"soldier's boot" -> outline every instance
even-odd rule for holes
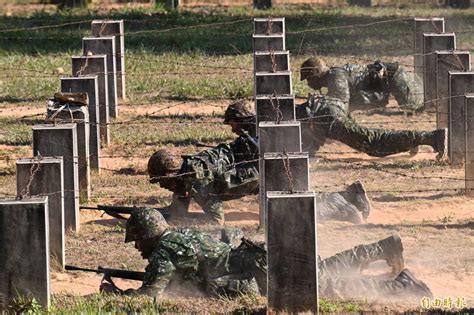
[[[429,145],[432,147],[437,154],[436,159],[441,160],[445,158],[447,154],[448,142],[448,132],[447,127],[443,129],[438,129],[434,131],[430,132],[421,132],[418,138],[418,144]]]
[[[404,269],[395,279],[395,281],[401,283],[404,289],[403,294],[408,296],[412,296],[414,295],[420,298],[426,297],[433,298],[433,295],[431,291],[425,283],[415,277],[408,269]]]
[[[359,180],[357,180],[349,186],[348,186],[346,190],[343,194],[346,200],[353,204],[361,213],[364,220],[365,221],[369,215],[371,210],[371,205],[364,186]]]
[[[382,251],[380,259],[384,259],[387,263],[392,269],[392,274],[396,275],[402,270],[404,269],[403,246],[401,239],[399,235],[393,235],[376,243],[381,247]]]

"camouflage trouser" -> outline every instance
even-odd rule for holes
[[[418,111],[424,107],[424,102],[422,90],[421,88],[422,84],[418,77],[411,74],[405,71],[404,67],[400,66],[394,74],[389,83],[389,91],[394,97],[397,101],[400,107],[406,109],[413,111]]]
[[[211,295],[220,295],[235,296],[242,293],[250,293],[266,295],[267,270],[266,255],[266,251],[253,246],[243,241],[240,246],[232,250],[229,255],[227,274],[212,278],[208,284],[208,290]]]
[[[339,106],[325,105],[319,109],[314,118],[316,126],[314,131],[318,137],[324,137],[340,141],[354,149],[368,154],[368,155],[380,157],[407,151],[420,145],[434,145],[434,132],[421,132],[409,130],[393,130],[369,128],[362,126],[357,123],[343,110]],[[325,142],[320,140],[319,142]]]
[[[322,296],[330,298],[361,298],[374,297],[386,295],[400,295],[404,293],[405,287],[402,283],[396,280],[381,280],[362,276],[361,271],[365,269],[371,262],[384,258],[383,253],[383,249],[379,242],[366,245],[360,245],[348,250],[339,253],[323,260],[319,260],[318,266],[319,268],[320,290]],[[399,255],[403,255],[400,251]]]
[[[340,221],[346,221],[358,224],[362,223],[363,219],[361,211],[353,204],[348,201],[339,193],[316,193],[317,217],[319,221],[335,220]]]

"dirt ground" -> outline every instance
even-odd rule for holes
[[[362,243],[370,243],[397,233],[401,236],[404,248],[405,265],[420,279],[428,285],[436,298],[464,298],[468,306],[474,306],[474,200],[463,195],[464,168],[435,162],[435,155],[430,147],[422,147],[416,156],[405,153],[383,158],[375,158],[359,153],[340,143],[333,142],[325,145],[311,161],[311,185],[315,191],[338,191],[359,178],[366,186],[373,207],[366,224],[358,225],[342,222],[328,222],[318,224],[318,249],[320,256],[324,258]],[[68,239],[67,264],[87,264],[94,266],[102,264],[109,267],[131,267],[122,262],[126,260],[141,261],[133,248],[122,243],[123,229],[110,240],[101,240],[97,233],[107,233],[102,230],[117,226],[117,220],[94,212],[81,212],[82,228],[78,234],[70,233]],[[434,114],[426,113],[415,116],[407,116],[398,111],[395,104],[391,103],[389,109],[377,111],[356,111],[352,113],[356,120],[369,126],[393,128],[434,129]],[[244,227],[248,231],[253,231],[255,237],[262,239],[264,233],[255,230],[258,224],[258,205],[256,196],[250,196],[237,200],[226,202],[225,207],[227,225]],[[53,293],[66,292],[85,295],[98,292],[101,276],[93,274],[55,271],[52,275],[51,284]],[[122,106],[121,113],[126,116],[150,114],[160,110],[160,114],[218,114],[223,112],[226,101],[216,101],[216,106],[201,107],[198,102],[168,109],[170,101],[139,108]],[[104,160],[104,168],[119,169],[130,163],[137,165],[139,172],[131,174],[132,181],[146,181],[145,169],[147,158],[112,158]],[[0,116],[23,116],[43,113],[44,108],[35,106],[13,107],[7,105],[0,108]],[[389,269],[383,261],[372,264],[366,274],[389,280]],[[93,174],[92,179],[93,190],[101,189],[95,184],[107,180],[113,180],[113,171],[103,171],[101,175]],[[141,192],[146,197],[170,194],[156,187],[156,191]],[[116,280],[120,287],[138,287],[138,282]],[[398,310],[419,306],[419,301],[407,301]],[[92,259],[88,259],[88,246],[99,246]],[[202,216],[200,210],[194,206],[192,219]],[[113,154],[114,145],[103,150],[105,155]],[[180,224],[195,225],[200,222],[190,219]],[[90,204],[103,202],[108,199],[105,195],[103,199],[93,200]],[[131,269],[142,268],[147,264],[143,261]],[[379,299],[375,305],[383,306],[385,302]],[[118,252],[111,257],[114,247]]]

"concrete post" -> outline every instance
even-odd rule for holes
[[[99,126],[100,117],[98,101],[99,101],[98,94],[98,80],[97,76],[83,76],[81,77],[65,77],[61,78],[61,92],[76,92],[87,93],[89,97],[89,139],[90,167],[100,173],[100,154],[101,156],[100,147],[100,130]]]
[[[445,27],[444,18],[435,17],[433,18],[414,18],[414,64],[415,72],[422,81],[423,79],[423,33],[445,33]]]
[[[470,53],[466,51],[455,51],[451,52],[443,51],[436,51],[436,87],[437,95],[436,93],[437,123],[437,128],[448,128],[448,114],[449,92],[449,71],[471,71],[470,58]]]
[[[272,122],[260,122],[258,131],[259,147],[259,152],[262,157],[264,153],[281,152],[301,152],[301,131],[300,122],[294,121],[283,121],[279,124]]]
[[[309,173],[309,158],[308,153],[298,152],[294,153],[264,153],[264,168],[261,170],[260,175],[263,179],[264,191],[308,191],[310,186]]]
[[[290,70],[289,53],[288,51],[283,51],[267,52],[257,51],[254,55],[254,72],[271,72],[288,71]]]
[[[291,71],[283,71],[281,72],[270,73],[268,72],[259,72],[255,73],[255,95],[287,95],[292,94],[292,88]]]
[[[97,37],[102,37],[115,36],[115,43],[116,51],[115,58],[116,62],[117,80],[117,94],[119,99],[126,99],[125,74],[125,52],[124,29],[124,20],[92,20],[91,26],[92,36]]]
[[[90,145],[90,134],[89,114],[88,109],[84,106],[77,106],[73,107],[67,107],[60,111],[54,110],[48,107],[47,114],[47,123],[57,124],[58,123],[75,123],[77,128],[78,165],[79,192],[80,196],[80,200],[87,200],[90,198],[91,190],[90,165],[90,153],[89,149]]]
[[[456,48],[456,39],[454,33],[436,34],[423,34],[424,42],[424,46],[423,50],[424,58],[424,80],[423,84],[424,98],[424,106],[428,109],[436,109],[436,103],[434,100],[436,99],[436,51],[454,51]]]
[[[272,35],[253,35],[253,48],[254,52],[261,51],[284,51],[285,49],[285,35],[283,34],[274,34]]]
[[[109,111],[108,86],[106,55],[93,55],[91,56],[72,56],[72,72],[73,76],[96,75],[98,79],[98,96],[99,112],[100,134],[100,143],[103,145],[110,145]]]
[[[111,118],[116,118],[118,114],[118,99],[117,88],[116,61],[115,56],[116,54],[115,39],[114,35],[109,37],[87,37],[83,38],[83,54],[86,56],[91,54],[94,55],[107,55],[107,74],[108,78],[107,81],[108,85],[109,105],[109,114]]]
[[[62,157],[41,157],[39,158],[28,158],[18,159],[16,163],[17,195],[21,197],[39,196],[48,196],[49,226],[49,236],[50,254],[62,268],[65,264],[64,235],[64,186],[63,163]]]
[[[465,190],[466,196],[470,197],[474,197],[474,94],[469,94],[465,96],[465,137],[466,141],[465,146]]]
[[[281,312],[290,313],[308,312],[318,313],[318,277],[317,254],[316,211],[315,196],[314,192],[267,192],[268,206],[266,237],[268,250],[267,258],[268,268],[267,276],[268,280],[268,312],[273,313]]]
[[[259,122],[266,121],[271,121],[275,122],[284,121],[292,121],[296,119],[295,110],[294,99],[293,95],[267,95],[265,96],[256,96],[255,100],[256,104],[255,106],[257,118],[257,127]]]
[[[179,7],[179,0],[166,0],[166,5],[171,8],[174,8],[175,9]]]
[[[272,0],[253,0],[254,9],[263,10],[270,9],[272,6]]]
[[[254,18],[253,22],[254,28],[254,34],[257,35],[262,35],[281,34],[285,33],[285,18]]]
[[[474,72],[463,72],[449,71],[449,131],[449,156],[452,164],[459,164],[464,162],[465,152],[465,145],[466,141],[465,134],[465,94],[474,93]]]
[[[48,209],[48,197],[42,197],[20,200],[0,200],[0,297],[0,310],[19,295],[29,298],[36,298],[43,307],[48,308],[50,303],[50,277]]]
[[[62,156],[64,169],[64,214],[65,230],[71,229],[76,232],[79,231],[80,222],[79,221],[79,192],[78,169],[77,135],[76,124],[46,125],[36,125],[32,127],[33,133],[33,156]]]

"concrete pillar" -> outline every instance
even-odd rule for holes
[[[470,53],[466,51],[455,51],[451,52],[443,51],[438,51],[436,54],[436,92],[437,124],[437,128],[448,128],[448,114],[449,92],[449,71],[471,71],[470,58]]]
[[[47,196],[39,198],[27,198],[23,200],[0,200],[0,298],[0,310],[4,302],[6,305],[19,295],[34,298],[44,307],[48,309],[50,302],[50,276],[48,210]]]
[[[287,51],[283,51],[267,52],[257,51],[254,55],[254,72],[271,72],[286,71],[290,71],[289,52]]]
[[[107,82],[108,84],[109,106],[109,114],[111,118],[116,118],[118,114],[118,99],[117,88],[116,61],[115,56],[116,54],[115,39],[114,35],[109,37],[87,37],[83,38],[83,54],[86,56],[90,54],[95,55],[107,55],[107,74],[108,78]]]
[[[253,0],[254,9],[264,10],[266,9],[270,9],[272,6],[272,0]]]
[[[449,120],[449,156],[452,164],[459,164],[464,162],[465,152],[465,145],[466,141],[465,134],[465,94],[474,93],[474,72],[463,72],[449,71]]]
[[[469,94],[465,96],[465,130],[466,134],[465,137],[466,141],[465,146],[465,184],[466,196],[470,197],[474,197],[474,94]]]
[[[257,35],[263,35],[280,34],[285,33],[285,18],[254,18],[253,22],[254,28],[254,34]]]
[[[65,77],[61,78],[61,92],[74,92],[87,93],[89,97],[89,139],[90,167],[100,173],[100,130],[99,125],[100,117],[98,101],[99,101],[98,94],[98,80],[97,76],[84,76],[80,77]]]
[[[264,167],[260,174],[263,179],[263,184],[265,192],[268,191],[308,191],[310,186],[309,173],[309,158],[308,153],[297,152],[295,153],[264,153]]]
[[[115,58],[116,62],[117,80],[117,95],[119,99],[126,99],[125,74],[125,52],[124,29],[124,20],[92,20],[91,26],[92,36],[97,37],[102,37],[115,36],[115,43],[116,51]]]
[[[255,99],[256,104],[255,106],[257,118],[257,124],[262,121],[271,121],[275,122],[282,121],[291,121],[296,119],[295,110],[294,99],[293,95],[280,95],[276,96],[272,95],[267,95],[265,96],[256,96]]]
[[[62,268],[65,264],[64,235],[64,186],[63,163],[62,157],[42,157],[38,158],[28,158],[18,159],[16,162],[17,196],[32,196],[36,197],[47,196],[48,200],[49,244],[51,257],[53,257]]]
[[[283,71],[281,72],[272,73],[266,72],[259,72],[255,73],[255,95],[272,95],[274,94],[279,95],[288,95],[292,94],[292,90],[291,71]]]
[[[67,107],[58,112],[58,110],[53,110],[48,107],[47,114],[47,123],[57,124],[58,123],[75,123],[77,130],[78,163],[78,169],[79,189],[80,199],[85,201],[90,198],[91,190],[90,161],[90,134],[89,130],[90,126],[89,121],[89,114],[88,109],[83,106],[73,106],[71,107]]]
[[[433,101],[436,99],[436,51],[454,51],[456,48],[456,38],[454,33],[437,34],[433,33],[432,34],[423,34],[424,42],[424,46],[423,50],[424,58],[424,80],[423,84],[424,98],[424,106],[428,109],[436,109],[436,102]]]
[[[285,35],[283,34],[275,34],[271,35],[253,35],[253,48],[254,52],[261,51],[284,51],[286,46],[285,45]]]
[[[371,5],[371,0],[348,0],[349,5],[354,6],[366,7],[370,7]]]
[[[262,157],[264,153],[281,152],[285,151],[288,152],[301,152],[301,133],[300,122],[294,121],[283,121],[279,124],[272,122],[260,122],[258,131],[259,147],[259,151]]]
[[[175,9],[179,7],[179,0],[166,0],[166,5],[171,8],[174,8]]]
[[[432,18],[414,18],[414,64],[415,72],[422,81],[423,79],[423,33],[445,33],[445,27],[444,18],[434,17]]]
[[[64,168],[64,214],[65,230],[71,229],[78,232],[80,226],[79,217],[79,192],[78,169],[77,135],[76,124],[46,125],[36,125],[32,127],[33,133],[33,156],[62,156]]]
[[[268,251],[267,257],[268,267],[268,309],[269,313],[278,312],[293,313],[306,312],[318,313],[318,278],[317,255],[316,212],[315,196],[314,192],[267,192],[268,204],[266,239]]]
[[[91,56],[72,56],[72,72],[73,76],[96,75],[98,79],[98,96],[99,112],[100,134],[100,143],[103,145],[110,145],[109,111],[108,88],[107,66],[106,59],[106,55],[93,55]]]

